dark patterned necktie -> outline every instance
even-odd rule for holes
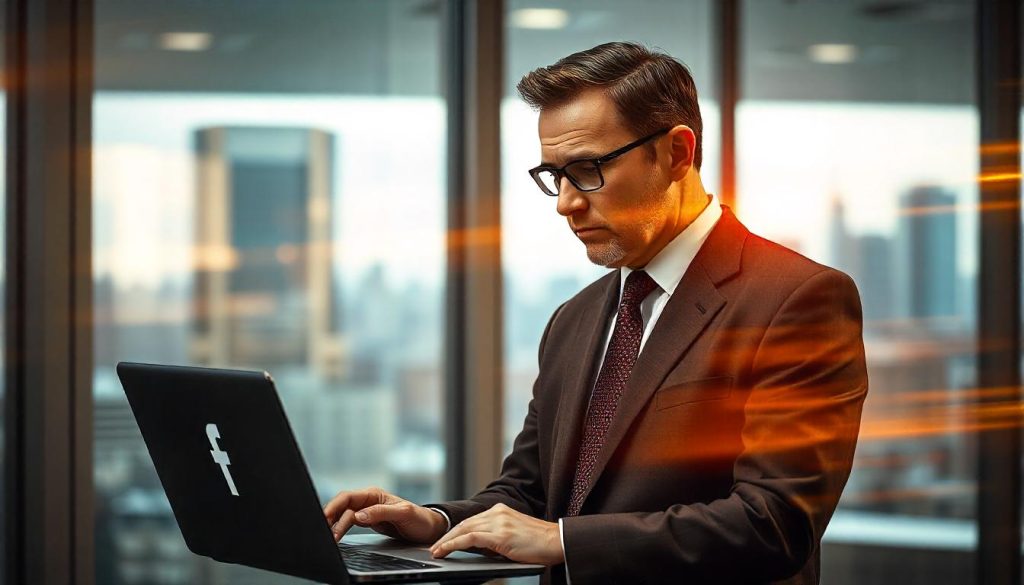
[[[643,334],[643,324],[640,306],[642,301],[658,286],[646,272],[637,270],[630,273],[626,280],[613,331],[597,381],[594,388],[587,414],[584,432],[574,477],[567,516],[575,516],[579,514],[583,501],[584,495],[606,435],[614,416],[618,403],[637,358]]]

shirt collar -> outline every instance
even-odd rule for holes
[[[648,273],[661,289],[671,296],[702,245],[722,215],[722,210],[716,195],[708,195],[709,201],[697,218],[664,247],[643,269]],[[620,270],[620,299],[626,279],[633,269],[623,266]]]

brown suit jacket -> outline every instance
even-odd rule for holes
[[[850,473],[867,385],[860,301],[851,278],[749,232],[724,205],[723,213],[665,307],[636,362],[603,447],[580,516],[563,519],[565,555],[573,585],[597,583],[818,583],[821,538]],[[500,502],[533,516],[553,521],[565,516],[589,396],[597,374],[597,356],[618,301],[618,270],[589,285],[553,313],[538,350],[540,366],[524,426],[502,468],[501,476],[473,498],[439,505],[455,524]],[[564,582],[564,565],[547,572],[545,581]]]

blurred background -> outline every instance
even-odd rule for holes
[[[188,553],[113,369],[122,360],[271,370],[322,500],[341,490],[376,484],[419,503],[451,497],[444,471],[452,453],[446,379],[450,261],[451,156],[450,33],[444,0],[287,1],[94,0],[91,113],[92,479],[94,494],[94,575],[99,585],[289,583],[278,575],[213,562]],[[501,9],[500,185],[499,366],[502,447],[507,453],[522,423],[537,367],[537,343],[555,307],[602,274],[525,171],[539,162],[535,114],[514,95],[518,78],[567,54],[613,40],[633,40],[682,59],[696,79],[704,122],[704,184],[709,192],[723,193],[750,230],[852,275],[862,295],[870,385],[854,469],[822,548],[822,583],[978,583],[978,356],[980,156],[976,3],[972,1],[754,0],[735,2],[734,30],[723,32],[719,4],[710,0],[505,0]],[[730,100],[723,104],[722,67],[735,71]],[[737,53],[723,56],[723,34],[730,34]]]

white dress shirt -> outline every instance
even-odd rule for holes
[[[707,205],[697,218],[670,242],[643,268],[659,286],[640,303],[643,331],[640,348],[641,352],[660,315],[701,247],[722,215],[722,210],[716,196],[709,195]],[[605,341],[600,358],[602,366],[617,318],[617,312],[608,323]],[[620,270],[619,299],[621,299],[627,276],[634,270],[623,266]],[[562,519],[558,519],[561,542],[564,550],[564,536]],[[566,566],[566,581],[571,585],[568,566]]]

